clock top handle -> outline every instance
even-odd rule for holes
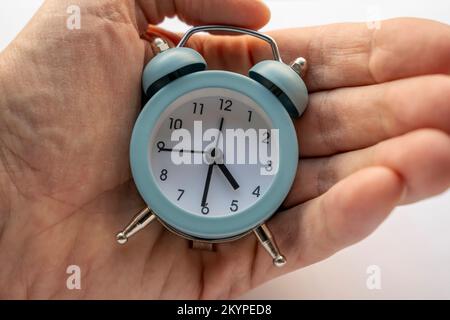
[[[194,27],[187,31],[181,39],[177,46],[178,47],[184,47],[191,36],[199,32],[219,31],[237,33],[248,35],[258,38],[268,43],[271,47],[274,60],[279,62],[283,62],[280,54],[279,49],[277,44],[273,38],[269,36],[253,30],[238,27],[223,25],[208,25],[202,26]]]

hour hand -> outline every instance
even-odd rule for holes
[[[233,188],[235,190],[239,188],[239,185],[231,173],[228,169],[224,164],[220,164],[218,163],[217,165],[221,171],[227,179]]]

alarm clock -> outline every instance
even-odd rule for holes
[[[272,258],[275,266],[283,266],[286,262],[265,222],[275,214],[290,190],[296,173],[299,155],[297,136],[292,119],[302,116],[308,102],[308,93],[302,77],[306,69],[306,59],[299,58],[289,65],[283,63],[276,43],[271,37],[255,31],[231,26],[211,25],[191,28],[181,39],[176,47],[170,48],[164,40],[158,38],[153,42],[158,54],[147,64],[143,72],[143,89],[149,100],[140,113],[133,129],[130,147],[130,162],[132,175],[138,191],[147,205],[116,237],[120,244],[125,244],[130,237],[156,219],[171,231],[191,241],[194,249],[213,249],[213,244],[234,240],[253,232]],[[200,53],[184,45],[195,32],[219,31],[240,33],[256,37],[271,45],[273,59],[259,62],[250,69],[247,76],[223,70],[207,70],[207,63]]]

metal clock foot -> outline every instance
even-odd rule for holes
[[[132,220],[125,228],[125,229],[117,234],[116,239],[119,244],[125,244],[128,240],[133,235],[144,228],[154,220],[155,220],[156,216],[151,210],[150,208],[146,207],[137,214]]]
[[[273,264],[278,267],[284,266],[287,262],[285,257],[281,254],[277,245],[268,227],[264,223],[258,227],[254,229],[254,232],[260,242],[273,259]]]

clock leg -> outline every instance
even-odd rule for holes
[[[273,259],[273,264],[278,267],[284,266],[287,262],[285,257],[281,254],[277,245],[268,227],[264,223],[258,227],[254,229],[254,232],[260,242]]]
[[[125,228],[125,229],[117,234],[116,239],[119,244],[125,244],[129,238],[139,231],[144,228],[154,220],[155,220],[156,216],[151,210],[150,208],[146,207],[137,214],[132,220]]]

